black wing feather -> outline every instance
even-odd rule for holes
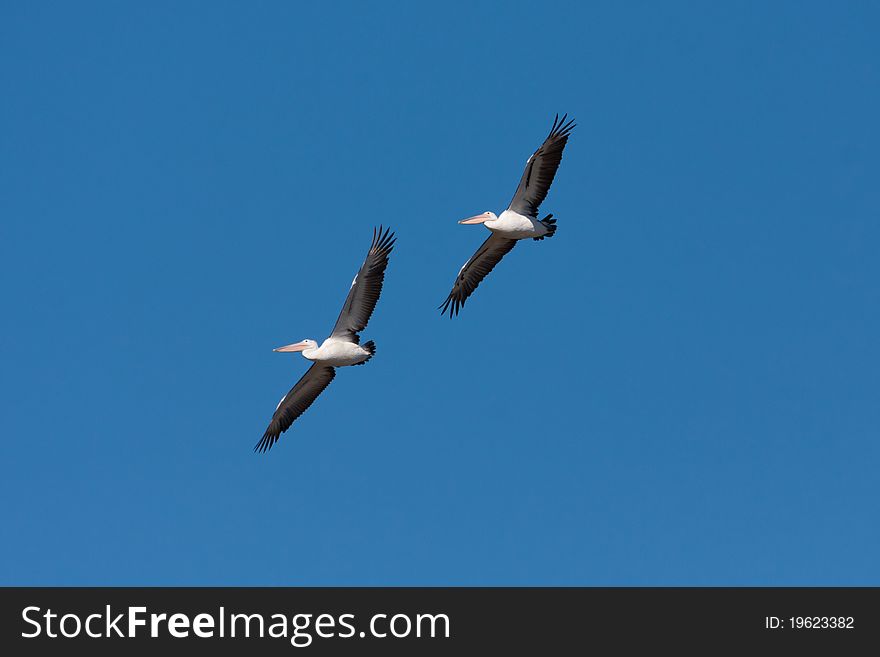
[[[492,234],[479,248],[476,252],[464,265],[457,276],[452,289],[444,303],[440,307],[442,315],[449,311],[450,318],[458,314],[467,299],[501,259],[507,253],[515,246],[516,241]]]
[[[382,290],[386,266],[396,238],[389,228],[385,232],[381,226],[374,230],[373,241],[363,264],[354,280],[337,321],[330,336],[337,337],[358,343],[357,333],[365,328],[377,303]]]
[[[310,368],[280,402],[262,438],[255,447],[255,451],[264,452],[271,448],[279,438],[281,433],[285,432],[299,416],[303,414],[333,379],[336,371],[331,367],[315,363]]]
[[[567,114],[560,120],[557,114],[549,134],[543,143],[529,159],[517,189],[508,209],[526,216],[537,217],[540,205],[546,197],[561,161],[563,151],[569,136],[575,125],[574,120],[570,120],[566,124]]]

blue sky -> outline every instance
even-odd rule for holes
[[[464,3],[135,3],[5,3],[0,11],[0,283],[2,290],[0,394],[0,580],[3,584],[180,585],[685,585],[880,584],[880,293],[880,49],[876,35],[880,10],[872,3]],[[378,223],[392,224],[399,237],[378,308],[364,336],[377,342],[379,354],[365,367],[346,369],[267,456],[252,452],[279,398],[308,367],[300,356],[274,354],[273,346],[327,335]],[[506,207],[529,155],[545,136],[556,112],[568,112],[579,121],[543,210],[555,213],[560,227],[553,240],[523,243],[498,266],[454,322],[437,312],[459,267],[485,237],[484,228],[455,224],[463,216]]]

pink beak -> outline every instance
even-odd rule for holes
[[[308,344],[304,341],[288,345],[273,349],[274,352],[297,352],[302,351],[308,347]]]
[[[489,213],[485,213],[478,215],[458,221],[459,224],[478,224],[487,221],[490,217]]]

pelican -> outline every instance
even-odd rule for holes
[[[468,298],[495,266],[516,244],[518,240],[531,238],[537,241],[554,236],[556,229],[556,221],[551,213],[541,220],[537,219],[539,207],[546,197],[562,158],[562,153],[571,131],[575,126],[573,119],[566,124],[567,114],[560,120],[557,114],[550,132],[543,143],[528,160],[523,174],[509,207],[499,217],[490,211],[459,221],[459,224],[484,224],[492,233],[459,271],[451,291],[443,304],[439,307],[442,315],[448,311],[450,318],[458,314]]]
[[[374,230],[372,243],[364,262],[353,280],[339,317],[329,337],[319,346],[315,340],[309,339],[274,349],[280,353],[299,352],[313,364],[296,384],[280,401],[262,438],[255,447],[255,451],[266,452],[292,424],[315,400],[334,378],[336,367],[362,365],[372,358],[377,350],[372,340],[361,345],[358,333],[365,328],[377,303],[382,289],[385,272],[395,239],[394,234],[387,228],[383,234],[382,226]]]

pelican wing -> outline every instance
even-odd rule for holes
[[[376,305],[382,289],[385,272],[395,239],[394,234],[387,228],[383,234],[381,225],[378,230],[374,229],[374,235],[370,249],[362,266],[352,282],[351,287],[331,336],[358,343],[357,333],[365,328]]]
[[[495,266],[515,245],[517,241],[501,237],[493,233],[479,248],[475,254],[469,259],[459,271],[452,289],[444,303],[440,306],[441,314],[449,312],[450,319],[457,314],[467,299]]]
[[[509,210],[525,216],[537,217],[539,207],[546,197],[561,161],[563,151],[570,133],[575,126],[574,120],[570,120],[566,124],[567,114],[560,120],[557,114],[550,133],[543,143],[528,160],[519,185],[509,206]]]
[[[262,438],[255,447],[255,451],[264,452],[271,448],[279,438],[281,433],[285,432],[298,417],[302,415],[334,378],[335,368],[315,363],[310,368],[288,393],[280,401]]]

